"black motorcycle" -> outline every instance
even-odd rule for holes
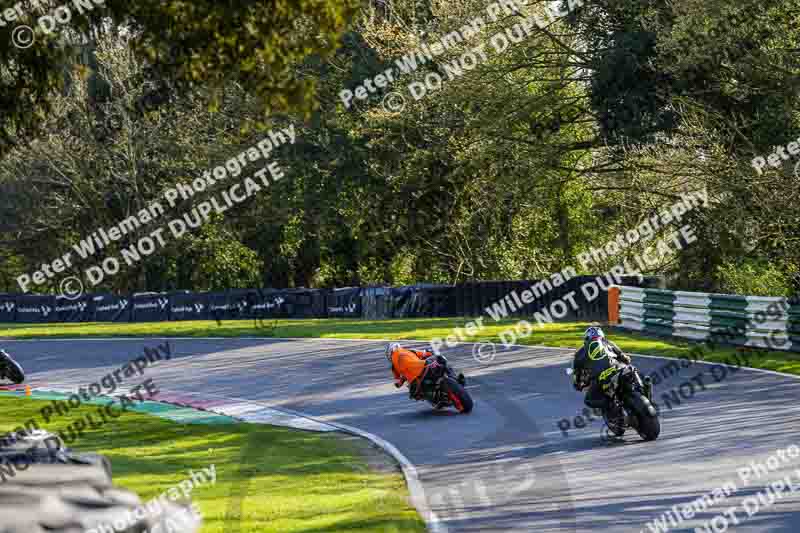
[[[466,378],[460,372],[457,376],[445,356],[432,357],[426,366],[425,373],[421,381],[421,395],[416,399],[429,401],[436,409],[443,409],[449,407],[453,407],[462,414],[470,413],[473,408],[473,400],[465,388]]]
[[[24,382],[25,378],[24,372],[21,366],[7,354],[4,350],[0,350],[0,377],[9,378],[14,384],[20,384]]]
[[[634,429],[645,441],[656,440],[660,434],[661,426],[658,412],[652,401],[652,384],[649,377],[642,379],[638,370],[632,365],[627,365],[609,379],[610,386],[609,390],[610,408],[603,410],[603,416],[605,423],[606,436],[610,439],[622,437],[628,428]],[[573,369],[568,368],[566,374],[572,377]]]

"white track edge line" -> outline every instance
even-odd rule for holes
[[[341,431],[370,441],[396,460],[400,465],[408,487],[412,506],[417,510],[431,533],[448,533],[447,528],[430,508],[425,497],[424,488],[419,479],[418,471],[411,461],[391,443],[374,434],[346,424],[321,420],[301,412],[291,410],[260,405],[258,401],[239,398],[214,395],[218,398],[239,402],[251,403],[260,407],[300,418],[304,418],[316,424],[332,427]],[[238,419],[244,423],[254,423],[240,418],[234,417],[221,410],[225,406],[216,406],[206,411]],[[188,395],[203,396],[196,393],[189,393]],[[317,431],[310,428],[308,431]]]
[[[421,516],[431,533],[448,533],[447,528],[430,508],[425,497],[425,491],[419,479],[418,471],[411,461],[391,443],[378,436],[355,427],[344,424],[331,422],[325,422],[325,424],[333,426],[353,435],[369,440],[393,457],[400,464],[409,489],[412,504]],[[319,422],[310,417],[306,417],[313,421]]]

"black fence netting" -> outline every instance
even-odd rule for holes
[[[140,322],[290,318],[363,318],[367,319],[459,317],[489,316],[494,319],[539,316],[556,320],[606,320],[608,316],[607,301],[608,280],[603,277],[578,276],[567,279],[552,278],[543,280],[478,282],[449,285],[424,284],[396,287],[387,286],[326,289],[244,289],[200,293],[185,291],[123,295],[106,294],[86,295],[76,299],[39,295],[0,294],[0,323],[116,322]],[[659,278],[626,277],[621,280],[624,285],[654,287],[664,284]]]

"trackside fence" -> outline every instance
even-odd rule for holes
[[[84,295],[76,299],[47,295],[0,294],[0,323],[121,322],[134,322],[290,318],[364,318],[368,319],[460,317],[474,317],[486,315],[486,309],[506,299],[504,309],[508,318],[529,317],[548,308],[555,302],[571,294],[578,307],[559,320],[587,320],[605,321],[608,316],[607,298],[604,289],[598,297],[585,294],[581,287],[596,280],[594,276],[577,276],[556,284],[548,280],[479,282],[454,285],[436,285],[432,284],[396,287],[351,287],[332,289],[246,289],[217,292],[196,292],[182,291],[125,295],[107,294]],[[518,295],[529,289],[536,297],[522,304]],[[639,278],[623,278],[626,283],[633,283]]]
[[[609,306],[619,311],[609,313],[614,319],[617,314],[621,328],[662,336],[676,337],[698,341],[800,352],[800,300],[796,298],[762,297],[663,290],[629,286],[620,286],[609,291]]]

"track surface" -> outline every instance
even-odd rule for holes
[[[717,382],[704,364],[684,368],[656,387],[655,398],[701,372],[705,390],[696,383],[694,395],[672,409],[663,408],[663,430],[660,440],[648,444],[631,434],[620,444],[603,443],[599,421],[565,435],[556,427],[559,419],[576,417],[583,409],[582,396],[572,389],[563,369],[572,361],[568,349],[519,348],[499,352],[492,363],[482,364],[473,359],[470,344],[444,352],[471,380],[468,388],[477,402],[474,413],[466,416],[434,411],[426,404],[409,401],[406,391],[393,388],[381,342],[320,340],[170,340],[174,358],[148,370],[147,375],[164,391],[253,400],[269,406],[304,412],[324,420],[347,424],[371,432],[391,442],[417,466],[428,503],[450,532],[610,532],[691,531],[735,505],[742,522],[729,532],[800,532],[800,492],[790,493],[748,518],[741,507],[742,499],[760,492],[769,483],[791,473],[800,489],[800,458],[780,462],[779,468],[745,486],[736,470],[800,442],[800,381],[784,376],[740,370]],[[161,340],[3,341],[3,345],[24,365],[32,382],[76,388],[90,384],[140,354],[145,346],[155,347]],[[726,500],[668,529],[651,529],[647,524],[675,505],[681,507],[728,482],[733,482],[738,490]],[[660,371],[668,361],[634,356],[634,361],[644,373]]]

